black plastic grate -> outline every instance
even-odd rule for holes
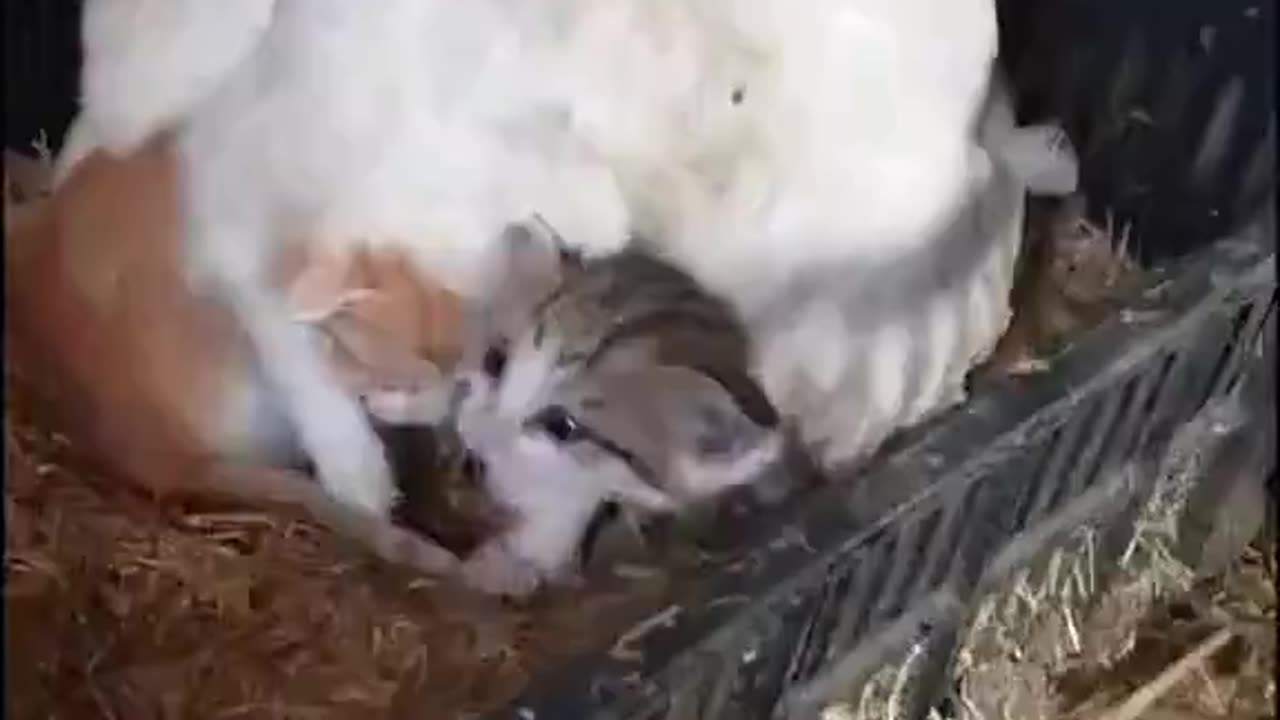
[[[828,650],[828,660],[834,660],[853,651],[856,639],[863,635],[870,622],[870,613],[877,594],[877,587],[874,583],[874,574],[884,569],[886,564],[882,553],[876,553],[884,546],[872,544],[863,557],[857,558],[854,583],[849,589],[849,593],[842,605],[842,611]]]
[[[1155,261],[1184,255],[1233,230],[1268,203],[1275,185],[1275,109],[1274,86],[1276,9],[1274,0],[1222,0],[1218,2],[1059,0],[1031,4],[1001,0],[1001,49],[1018,91],[1023,119],[1060,118],[1083,157],[1082,179],[1095,220],[1113,212],[1119,226],[1132,223],[1144,260]]]
[[[840,570],[830,573],[820,592],[815,594],[816,601],[809,616],[790,666],[787,671],[785,688],[813,677],[819,668],[834,656],[832,641],[837,638],[843,601],[849,597],[854,573],[852,568],[844,566]]]
[[[582,700],[580,678],[535,687],[519,706],[541,717],[557,717],[552,708],[597,707],[619,717],[763,718],[777,716],[787,698],[807,697],[830,684],[830,669],[856,655],[871,663],[870,643],[943,593],[967,598],[999,552],[1022,544],[1028,557],[1054,538],[1039,531],[1085,495],[1119,508],[1145,489],[1140,483],[1121,494],[1111,479],[1119,465],[1155,451],[1245,365],[1261,362],[1255,340],[1274,303],[1274,258],[1233,239],[1219,244],[1172,274],[1162,291],[1144,300],[1144,320],[1114,319],[1062,356],[1054,373],[993,389],[881,462],[881,468],[853,481],[850,496],[840,500],[836,489],[822,490],[788,517],[776,519],[780,528],[805,527],[809,551],[782,542],[777,553],[752,552],[757,583],[737,572],[705,584],[702,597],[744,594],[754,600],[706,625],[691,605],[671,627],[658,629],[646,642],[668,654],[674,643],[685,647],[669,665],[649,657],[645,671],[600,667],[595,677],[630,677],[630,684],[605,681],[622,693],[600,706]],[[955,618],[936,616],[926,644],[931,654],[917,681],[924,686],[942,677],[951,648]],[[691,657],[703,666],[694,672]]]

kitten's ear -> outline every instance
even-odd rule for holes
[[[675,446],[669,482],[674,483],[672,490],[678,494],[694,498],[707,497],[753,481],[782,456],[782,435],[776,424],[771,426],[753,420],[724,385],[697,369],[672,366],[661,366],[644,373],[654,397],[659,400],[660,419],[670,430]]]
[[[561,282],[565,266],[554,239],[530,224],[512,224],[505,228],[497,245],[496,274],[493,279],[494,286],[489,298],[467,309],[465,355],[479,354],[474,358],[477,363],[495,337],[503,337],[524,327],[534,306]]]
[[[504,229],[503,246],[505,258],[504,288],[524,294],[541,294],[558,284],[561,278],[563,261],[561,249],[554,235],[533,224],[513,224]]]

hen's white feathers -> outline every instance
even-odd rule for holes
[[[119,150],[187,115],[195,117],[189,156],[198,173],[232,179],[236,195],[265,194],[264,205],[328,238],[392,237],[413,247],[423,264],[465,290],[479,282],[485,251],[499,226],[539,211],[572,243],[607,251],[620,245],[629,229],[649,235],[700,279],[746,303],[761,289],[805,266],[866,256],[881,259],[916,248],[944,221],[963,196],[972,149],[971,131],[996,48],[994,9],[991,0],[822,0],[799,7],[784,0],[655,0],[625,3],[376,1],[298,0],[204,2],[200,0],[95,0],[86,5],[85,119],[99,142]]]
[[[90,0],[84,4],[81,33],[83,58],[80,86],[83,111],[74,124],[65,150],[60,155],[56,176],[61,180],[80,159],[98,146],[120,155],[134,150],[151,135],[182,120],[207,98],[253,51],[271,19],[275,0]]]
[[[627,194],[636,224],[700,279],[743,302],[755,301],[757,292],[807,266],[862,257],[884,260],[918,248],[957,206],[967,186],[973,127],[996,50],[994,6],[989,0],[936,1],[823,0],[798,6],[779,0],[696,3],[674,1],[586,4],[570,49],[575,129],[609,162]]]
[[[879,263],[867,258],[797,275],[788,290],[776,295],[767,315],[752,328],[759,348],[757,372],[770,397],[784,413],[798,418],[804,439],[822,449],[825,463],[836,464],[863,458],[876,450],[885,437],[965,398],[965,379],[970,369],[988,356],[1008,324],[1016,258],[1022,241],[1023,194],[1055,194],[1074,189],[1078,166],[1071,146],[1057,142],[1061,134],[1046,125],[1015,129],[1011,107],[997,84],[978,135],[982,145],[971,166],[972,182],[963,210],[917,254]]]

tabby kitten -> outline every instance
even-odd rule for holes
[[[512,510],[513,522],[481,547],[464,563],[464,577],[471,585],[490,592],[522,596],[546,581],[562,579],[572,570],[581,539],[602,505],[612,502],[647,513],[672,513],[755,480],[780,459],[783,444],[778,415],[750,374],[751,349],[748,335],[732,309],[679,270],[637,247],[586,262],[563,254],[552,240],[521,226],[509,232],[508,283],[480,322],[448,390],[413,398],[387,392],[367,398],[372,412],[391,422],[433,421],[448,414],[469,451],[483,464],[487,491]]]

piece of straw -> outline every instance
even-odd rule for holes
[[[1142,716],[1150,707],[1187,676],[1225,646],[1234,635],[1231,628],[1222,628],[1198,645],[1184,656],[1161,672],[1158,676],[1135,692],[1121,704],[1103,714],[1099,720],[1134,720]]]

